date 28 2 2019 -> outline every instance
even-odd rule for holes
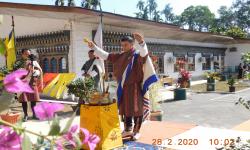
[[[176,140],[170,139],[152,139],[152,145],[162,146],[179,145],[179,146],[181,145],[192,146],[197,145],[199,144],[199,140],[197,139],[174,139]],[[213,144],[214,146],[221,145],[225,145],[225,146],[234,144],[235,143],[235,139],[209,139],[208,142],[208,144],[212,146]]]

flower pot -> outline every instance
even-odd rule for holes
[[[215,79],[213,78],[207,78],[207,83],[215,83]]]
[[[186,89],[180,88],[176,88],[178,89],[174,89],[174,100],[186,100]]]
[[[207,91],[215,91],[215,83],[207,83]]]
[[[1,119],[12,124],[13,124],[17,123],[20,117],[21,113],[17,112],[10,112],[12,113],[2,114],[0,115]]]
[[[162,121],[163,111],[159,110],[161,111],[157,111],[151,112],[150,116],[150,120],[153,121]]]
[[[234,86],[229,86],[229,92],[235,92],[236,91],[236,87]]]
[[[190,86],[190,80],[186,81],[181,82],[180,87],[183,88],[189,88]]]

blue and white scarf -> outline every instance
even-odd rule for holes
[[[158,78],[155,71],[151,58],[148,56],[146,61],[144,65],[143,66],[143,78],[142,89],[142,93],[144,97],[143,102],[144,108],[143,117],[144,121],[149,116],[150,112],[150,101],[147,93],[149,89],[150,86],[154,83],[158,81]],[[132,70],[134,63],[137,59],[139,56],[139,51],[135,51],[133,55],[133,57],[131,61],[127,66],[122,76],[122,80],[118,82],[117,95],[118,105],[120,105],[123,92],[123,86],[125,82],[129,76]]]

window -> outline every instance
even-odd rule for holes
[[[174,65],[174,72],[178,72],[182,69],[185,69],[186,62],[185,57],[185,55],[181,56],[174,56],[176,57],[176,61]]]
[[[195,71],[195,53],[188,53],[187,62],[187,70],[190,71]]]
[[[54,56],[51,60],[51,65],[50,63],[51,67],[51,71],[52,73],[56,73],[57,71],[57,59],[55,59]]]
[[[50,71],[49,66],[49,61],[46,57],[44,60],[43,58],[43,64],[42,62],[43,66],[42,64],[43,72],[46,73]]]
[[[206,55],[202,57],[205,57],[205,63],[202,64],[202,70],[211,70],[211,59],[210,55]]]
[[[64,57],[61,57],[59,60],[59,71],[60,73],[65,72],[66,72],[67,67],[66,60]]]
[[[160,57],[158,59],[158,65],[159,73],[164,73],[164,66],[163,59],[164,58]]]

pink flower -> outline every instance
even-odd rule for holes
[[[40,103],[34,107],[35,113],[37,117],[41,120],[48,120],[53,118],[55,113],[56,112],[64,109],[64,105],[56,103],[40,102],[42,103]]]
[[[63,138],[69,142],[71,146],[72,145],[74,147],[76,147],[76,143],[75,143],[73,135],[75,134],[78,128],[78,125],[73,125],[70,129],[68,133],[63,136]]]
[[[0,150],[21,150],[21,138],[15,131],[8,127],[2,126],[1,126],[0,130],[3,130],[0,133]]]
[[[4,86],[7,92],[14,93],[20,93],[24,92],[29,93],[33,93],[33,89],[30,86],[28,82],[29,81],[24,81],[20,78],[22,78],[28,74],[28,71],[24,69],[19,69],[7,75],[4,80]]]
[[[73,147],[71,148],[76,148],[76,142],[74,140],[74,133],[75,135],[78,128],[78,125],[73,125],[70,129],[66,134],[61,137],[63,138],[58,139],[56,142],[56,144],[57,150],[63,150],[64,144],[65,143],[67,143],[67,145]]]
[[[98,136],[94,134],[93,135],[89,133],[90,132],[86,129],[82,128],[80,128],[81,132],[84,134],[84,138],[82,143],[84,144],[88,144],[90,150],[94,150],[96,147],[96,146],[100,141],[100,140],[99,136]]]

